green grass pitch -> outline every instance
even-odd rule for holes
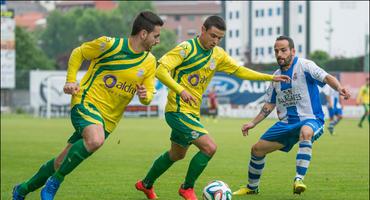
[[[362,130],[356,126],[358,120],[346,119],[336,127],[336,133],[333,137],[326,132],[313,147],[313,157],[305,181],[308,187],[307,191],[298,196],[292,194],[292,180],[295,174],[295,157],[297,150],[297,144],[290,153],[275,152],[267,156],[265,169],[261,179],[260,194],[255,196],[233,197],[233,200],[245,199],[262,200],[293,200],[297,199],[310,200],[369,199],[369,127],[366,122]],[[143,194],[135,190],[134,183],[139,179],[143,178],[155,158],[169,148],[169,129],[164,119],[150,118],[135,119],[128,118],[122,120],[116,130],[108,139],[102,148],[85,161],[67,177],[57,193],[56,200],[141,200],[145,199]],[[1,199],[7,200],[11,198],[11,192],[13,185],[22,181],[34,174],[45,161],[58,154],[64,146],[73,129],[69,119],[53,119],[49,120],[20,115],[3,115],[1,121]],[[209,181],[218,179],[228,183],[232,190],[236,190],[247,181],[247,169],[250,156],[250,148],[264,131],[276,121],[267,119],[251,132],[251,136],[243,137],[240,130],[242,123],[248,121],[240,119],[218,119],[217,124],[212,120],[203,119],[202,121],[218,145],[218,150],[206,169],[197,181],[195,189],[199,199],[201,199],[202,189]],[[176,163],[156,182],[155,187],[158,196],[163,200],[173,200],[180,199],[177,193],[179,186],[184,179],[189,162],[192,157],[196,152],[196,147],[192,146],[185,159]],[[26,197],[32,200],[39,199],[39,189]]]

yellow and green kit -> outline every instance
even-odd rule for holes
[[[84,127],[90,124],[102,124],[107,133],[111,133],[118,123],[121,118],[126,107],[130,102],[136,93],[136,85],[144,85],[147,91],[147,98],[139,100],[145,105],[149,104],[153,96],[154,90],[154,80],[156,65],[156,59],[151,53],[146,51],[139,53],[135,52],[130,46],[128,38],[112,38],[103,36],[92,41],[83,43],[82,45],[74,49],[70,57],[67,74],[67,82],[76,82],[76,74],[84,60],[90,60],[90,65],[87,72],[82,79],[80,83],[80,91],[72,97],[71,107],[72,105],[71,116],[72,122],[76,130],[75,134],[80,135]]]

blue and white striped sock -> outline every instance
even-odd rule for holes
[[[296,158],[296,174],[295,179],[299,178],[299,179],[303,180],[309,166],[310,161],[312,156],[312,142],[309,140],[304,140],[299,142],[299,149]]]
[[[265,164],[265,156],[261,157],[256,157],[258,156],[251,155],[251,159],[249,164],[248,175],[248,179],[249,183],[247,186],[248,188],[253,190],[257,189],[259,184],[260,178],[261,175]]]

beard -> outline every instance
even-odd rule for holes
[[[288,57],[280,61],[279,60],[281,59],[277,59],[277,63],[278,63],[280,67],[285,67],[290,65],[292,59],[292,55],[289,55]]]

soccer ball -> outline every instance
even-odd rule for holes
[[[228,185],[222,181],[216,180],[217,181],[212,181],[205,186],[203,190],[203,196],[202,194],[203,200],[231,200],[232,198],[232,193]]]

